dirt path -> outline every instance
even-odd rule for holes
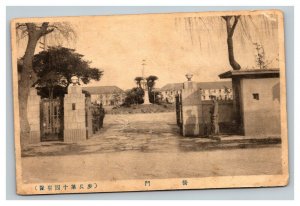
[[[150,152],[169,153],[212,150],[225,149],[269,147],[280,146],[278,139],[259,139],[255,141],[250,137],[234,136],[222,138],[221,142],[216,140],[205,138],[196,138],[182,137],[179,133],[179,129],[174,121],[175,121],[175,113],[154,113],[150,114],[137,114],[115,115],[106,115],[104,124],[104,128],[100,130],[97,134],[91,137],[86,141],[75,143],[51,142],[45,142],[34,145],[29,145],[24,148],[22,153],[22,157],[47,156],[76,155],[83,154],[109,153],[131,151],[152,153]]]
[[[43,143],[27,147],[24,152],[25,156],[22,159],[23,173],[23,179],[26,183],[49,182],[72,181],[107,180],[115,180],[159,178],[200,177],[227,175],[279,174],[281,170],[281,162],[280,157],[281,151],[280,144],[251,144],[255,148],[245,148],[243,144],[229,141],[227,145],[219,142],[203,138],[188,138],[180,136],[175,120],[175,113],[154,113],[152,114],[108,115],[106,116],[103,130],[96,135],[86,141],[72,144],[66,144],[61,142],[51,143]],[[240,144],[242,144],[244,149],[238,149]],[[212,148],[208,148],[209,144]]]
[[[222,150],[198,152],[174,153],[156,153],[126,152],[121,152],[98,154],[61,156],[49,157],[32,157],[22,158],[23,172],[23,179],[25,183],[51,182],[76,181],[89,181],[138,179],[167,178],[201,177],[216,176],[241,175],[279,174],[281,171],[280,148],[259,148],[257,149],[246,149]]]

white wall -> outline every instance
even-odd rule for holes
[[[241,79],[241,104],[242,108],[244,125],[245,135],[280,135],[280,93],[279,78],[261,78],[257,79]],[[253,97],[253,94],[258,94],[259,98],[258,100]]]

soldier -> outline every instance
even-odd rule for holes
[[[94,135],[98,130],[99,132],[100,127],[99,122],[99,118],[100,114],[99,105],[98,103],[95,103],[92,111],[93,119],[93,129]]]
[[[105,115],[105,111],[103,107],[102,102],[100,105],[100,109],[99,114],[100,112],[99,117],[99,127],[102,128],[103,128],[103,123]]]
[[[213,106],[211,110],[211,134],[214,135],[218,135],[219,133],[219,127],[218,110],[218,103],[216,99],[217,98],[213,98]]]

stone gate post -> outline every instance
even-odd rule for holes
[[[27,115],[30,128],[30,133],[28,143],[32,144],[40,142],[41,139],[40,134],[40,103],[41,99],[39,95],[37,94],[37,90],[34,88],[30,88],[29,96],[28,96]]]
[[[82,88],[77,84],[73,84],[68,87],[68,94],[65,95],[64,100],[64,142],[75,142],[82,141],[87,139],[85,113],[85,96],[82,92]]]
[[[191,81],[191,79],[193,75],[191,74],[187,74],[186,76],[188,80],[187,82],[184,82],[182,93],[182,110],[183,126],[182,130],[183,136],[194,136],[203,135],[204,131],[203,132],[202,121],[202,112],[201,95],[201,91],[199,90],[196,82]]]

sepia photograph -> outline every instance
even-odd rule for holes
[[[284,14],[279,10],[144,14],[120,15],[28,18],[12,19],[11,32],[14,110],[14,124],[15,146],[17,193],[21,195],[134,191],[169,190],[287,186],[289,177],[288,164],[288,147],[284,37]]]

